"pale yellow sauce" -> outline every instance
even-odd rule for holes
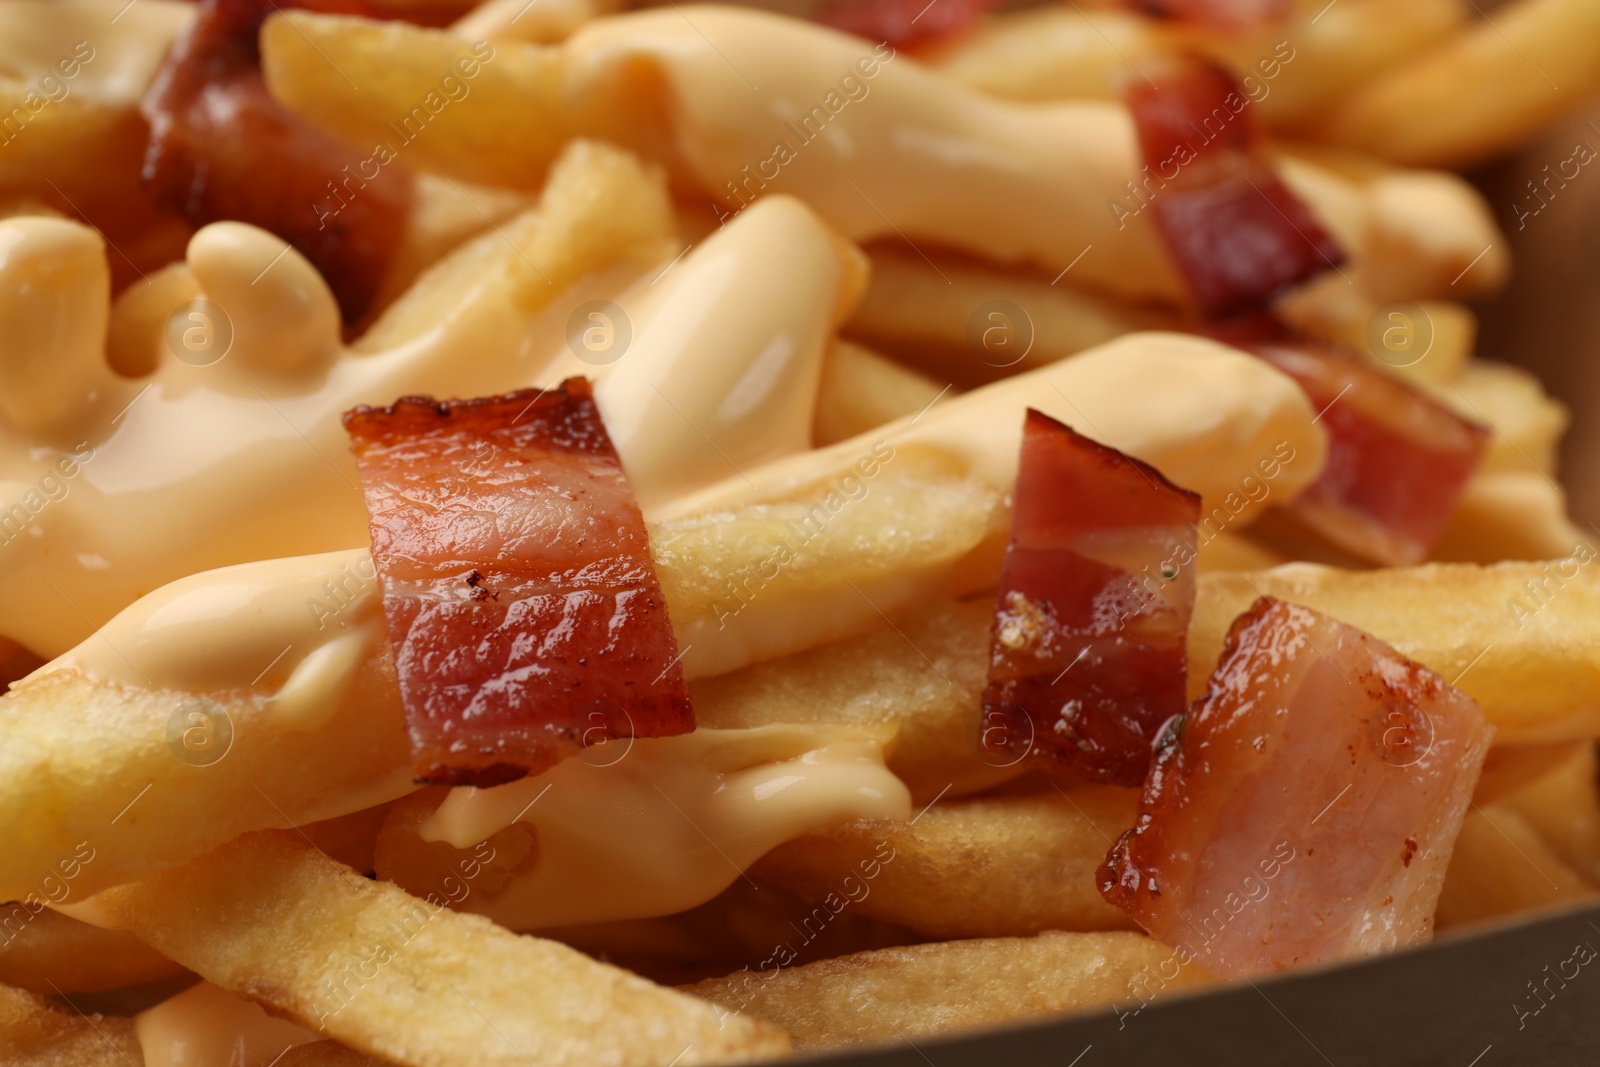
[[[319,1040],[319,1034],[293,1023],[269,1016],[260,1006],[203,981],[134,1017],[134,1028],[141,1047],[145,1067],[268,1067],[289,1048]]]

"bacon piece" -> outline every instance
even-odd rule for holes
[[[1002,0],[939,0],[931,4],[926,0],[835,0],[822,8],[813,16],[818,22],[872,41],[886,43],[896,48],[924,45],[963,33],[988,11],[997,6]]]
[[[1034,409],[1027,411],[1009,543],[1003,566],[983,708],[983,746],[992,755],[1008,754],[1096,781],[1135,786],[1143,781],[1154,739],[1164,722],[1183,711],[1186,679],[1186,634],[1193,605],[1199,495],[1172,485],[1154,468],[1087,438]]]
[[[1474,700],[1366,633],[1300,606],[1262,598],[1235,621],[1207,691],[1163,738],[1145,786],[1137,824],[1116,842],[1098,873],[1100,893],[1165,943],[1219,976],[1234,977],[1370,954],[1428,939],[1446,868],[1493,733]]]
[[[1490,432],[1358,355],[1331,344],[1294,335],[1268,318],[1207,327],[1206,334],[1258,356],[1296,380],[1306,393],[1328,435],[1329,451],[1322,475],[1287,510],[1338,546],[1385,565],[1408,565],[1424,560],[1447,524],[1488,443]]]
[[[582,747],[610,738],[670,736],[694,730],[694,720],[667,611],[650,555],[646,527],[585,379],[576,377],[547,392],[529,390],[485,399],[440,402],[409,396],[386,408],[358,407],[344,416],[363,482],[386,617],[420,783],[491,785],[542,771]]]
[[[1243,29],[1283,20],[1290,10],[1288,0],[1123,0],[1123,7],[1154,18],[1169,19],[1226,29]]]
[[[371,14],[368,4],[355,0],[202,0],[194,23],[175,43],[144,99],[143,111],[152,128],[142,176],[149,195],[158,208],[181,216],[195,227],[222,220],[241,221],[269,230],[303,253],[328,281],[347,320],[356,320],[368,309],[402,233],[412,194],[411,177],[392,163],[380,163],[376,155],[352,149],[283,109],[267,93],[260,65],[259,30],[268,15],[287,6],[335,13]]]
[[[1256,111],[1236,78],[1224,66],[1198,59],[1159,75],[1159,89],[1144,79],[1133,79],[1125,95],[1141,145],[1148,202],[1174,260],[1204,314],[1214,317],[1256,309],[1281,290],[1344,261],[1344,251],[1260,155],[1261,135]]]

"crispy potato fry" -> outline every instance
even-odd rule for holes
[[[364,665],[338,710],[313,732],[284,721],[261,693],[201,694],[139,689],[87,677],[75,670],[58,671],[10,692],[0,704],[0,783],[0,823],[8,827],[6,848],[0,856],[0,896],[25,900],[50,896],[78,901],[103,889],[191,859],[246,831],[301,824],[340,814],[325,808],[342,794],[371,796],[363,807],[411,792],[410,755],[391,658],[386,646]],[[222,757],[205,765],[183,746],[183,731],[196,714],[220,737],[226,729],[232,744]]]
[[[1308,334],[1334,341],[1372,357],[1396,374],[1419,385],[1447,387],[1458,380],[1472,357],[1476,342],[1477,320],[1471,310],[1459,303],[1441,300],[1417,301],[1411,306],[1384,307],[1360,288],[1348,284],[1332,273],[1299,288],[1279,301],[1275,309],[1278,316]]]
[[[142,1054],[134,1034],[131,1020],[93,1015],[74,1014],[68,1009],[59,1009],[35,994],[23,990],[0,986],[0,1061],[11,1067],[126,1067],[143,1063]]]
[[[1412,56],[1462,23],[1471,10],[1460,0],[1413,0],[1401,5],[1379,0],[1346,0],[1330,7],[1323,3],[1299,3],[1289,19],[1259,30],[1220,32],[1143,17],[1121,10],[1044,7],[998,14],[932,57],[933,65],[948,77],[996,96],[1026,100],[1117,98],[1123,80],[1136,77],[1161,54],[1192,48],[1221,60],[1240,74],[1265,120],[1275,129],[1316,128],[1305,121],[1351,87]]]
[[[878,626],[885,616],[941,593],[948,585],[951,566],[990,539],[1002,536],[1008,521],[1001,494],[986,481],[964,474],[958,461],[929,449],[882,446],[861,458],[874,463],[870,482],[853,466],[846,466],[837,476],[770,501],[655,523],[650,530],[651,546],[688,675],[704,677],[808,647],[819,638],[814,628],[775,625],[811,604],[828,604],[831,635],[846,635]]]
[[[451,26],[452,33],[468,40],[515,40],[538,44],[553,44],[564,40],[589,20],[624,9],[621,0],[542,0],[538,4],[525,0],[486,0]]]
[[[914,415],[946,394],[941,383],[858,344],[839,339],[830,349],[825,358],[818,390],[813,425],[814,442],[820,447],[856,436],[906,415]]]
[[[1597,766],[1595,746],[1587,744],[1560,766],[1505,798],[1502,806],[1518,814],[1570,866],[1600,885],[1600,787],[1597,783]]]
[[[374,303],[373,318],[405,292],[423,271],[471,238],[535,206],[532,196],[525,192],[457,182],[424,172],[414,175],[412,202],[404,233],[392,256]]]
[[[286,1052],[273,1067],[389,1067],[388,1061],[378,1060],[333,1041],[318,1041],[309,1044],[297,1046]]]
[[[660,174],[624,151],[596,142],[578,141],[569,146],[551,169],[538,206],[464,244],[425,270],[352,347],[359,352],[381,352],[430,333],[453,317],[537,311],[583,277],[622,263],[638,271],[641,262],[671,256],[668,239],[674,232],[673,215]]]
[[[1301,604],[1363,629],[1440,674],[1477,700],[1503,743],[1573,740],[1600,735],[1600,575],[1589,565],[1596,560],[1592,549],[1583,556],[1553,563],[1447,564],[1353,572],[1309,564],[1295,564],[1255,573],[1214,573],[1200,576],[1188,644],[1191,697],[1201,692],[1233,619],[1263,594]]]
[[[900,247],[871,247],[872,273],[866,296],[844,328],[847,335],[875,344],[939,380],[968,388],[1053,362],[1132,331],[1175,328],[1176,316],[1168,311],[1083,292],[1022,273],[955,256],[940,256],[935,263]],[[997,302],[1009,303],[1022,311],[1023,316]]]
[[[1493,16],[1466,28],[1437,47],[1361,86],[1333,107],[1317,124],[1326,138],[1409,165],[1459,167],[1481,162],[1522,143],[1551,121],[1585,101],[1600,85],[1600,9],[1587,0],[1521,0],[1495,10]]]
[[[862,820],[797,839],[772,851],[751,869],[754,874],[820,904],[866,888],[854,905],[862,914],[903,925],[933,938],[1027,936],[1047,930],[1110,930],[1135,928],[1127,914],[1103,901],[1095,887],[1094,874],[1114,838],[1133,824],[1139,791],[1101,786],[1077,786],[1064,793],[1050,791],[937,802],[908,824]]]
[[[1247,537],[1222,531],[1210,539],[1199,543],[1197,565],[1199,573],[1214,571],[1242,571],[1263,570],[1289,562],[1289,558],[1260,543]]]
[[[1366,219],[1365,239],[1357,245],[1356,262],[1364,277],[1364,288],[1383,301],[1457,297],[1497,292],[1510,274],[1510,247],[1483,195],[1458,175],[1435,171],[1394,171],[1367,183],[1363,188]]]
[[[1540,744],[1495,744],[1491,746],[1473,793],[1473,801],[1480,806],[1502,802],[1534,783],[1550,775],[1567,763],[1578,753],[1592,748],[1593,741],[1572,741]]]
[[[1436,911],[1436,928],[1442,930],[1527,911],[1555,908],[1595,898],[1600,890],[1561,859],[1518,814],[1501,804],[1469,812],[1457,839]]]
[[[43,907],[35,913],[22,903],[0,904],[0,984],[26,989],[44,995],[103,991],[152,981],[183,973],[183,969],[127,932],[101,929]]]
[[[1591,532],[1579,528],[1568,518],[1566,491],[1548,475],[1529,470],[1520,471],[1481,471],[1469,481],[1450,520],[1431,553],[1434,560],[1490,563],[1506,560],[1553,560],[1572,555],[1581,545],[1592,544]]]
[[[1452,384],[1432,390],[1438,398],[1466,417],[1488,425],[1494,432],[1480,466],[1480,472],[1535,472],[1553,477],[1556,471],[1560,441],[1570,422],[1568,407],[1548,395],[1537,377],[1522,368],[1486,360],[1473,360]]]
[[[780,1054],[789,1045],[782,1033],[749,1020],[718,1021],[710,1008],[549,941],[513,934],[484,919],[431,907],[390,884],[364,879],[286,832],[250,834],[182,868],[103,894],[103,906],[116,920],[216,984],[367,1054],[414,1067],[608,1063],[658,1066],[678,1055],[681,1063],[707,1063]]]
[[[872,951],[767,973],[743,972],[689,986],[687,991],[730,1009],[732,1015],[750,1014],[779,1024],[792,1034],[797,1051],[940,1036],[1117,1005],[1204,987],[1216,981],[1195,964],[1181,965],[1172,950],[1142,934],[1120,931],[1100,933],[1046,932],[1034,937],[952,941]]]
[[[917,803],[925,803],[942,793],[960,797],[1016,776],[1020,770],[984,760],[978,746],[978,709],[987,676],[989,636],[994,610],[992,596],[926,606],[894,629],[888,627],[693,683],[692,692],[700,726],[737,729],[776,723],[894,723],[899,731],[886,757],[888,767],[908,785]]]

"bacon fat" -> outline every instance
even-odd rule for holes
[[[1186,633],[1193,605],[1199,496],[1170,484],[1156,469],[1095,442],[1036,410],[1028,409],[1014,500],[1011,536],[1003,566],[983,708],[982,744],[991,755],[1009,755],[1094,781],[1136,785],[1143,781],[1155,736],[1164,722],[1183,711],[1186,673]]]
[[[1446,868],[1493,733],[1473,699],[1362,631],[1302,607],[1264,598],[1236,620],[1206,692],[1163,738],[1145,785],[1137,824],[1116,842],[1098,874],[1101,894],[1181,955],[1222,977],[1249,975],[1375,953],[1428,939]]]
[[[580,748],[613,738],[670,736],[694,730],[693,714],[642,516],[584,378],[574,378],[555,389],[458,402],[407,397],[386,408],[358,407],[343,417],[361,471],[376,562],[419,783],[491,785],[542,771]]]
[[[1130,83],[1125,98],[1135,123],[1144,161],[1150,208],[1178,268],[1204,314],[1213,317],[1254,310],[1283,289],[1342,262],[1345,254],[1308,207],[1287,187],[1261,155],[1260,124],[1251,100],[1229,70],[1211,61],[1196,59],[1160,74],[1158,87],[1141,78]]]
[[[265,90],[258,39],[264,19],[284,6],[336,13],[371,15],[370,6],[358,0],[202,0],[192,26],[176,41],[144,99],[143,110],[152,130],[142,173],[147,193],[158,208],[179,215],[196,227],[223,220],[243,221],[276,234],[307,257],[330,284],[347,321],[359,318],[369,307],[403,231],[412,195],[411,178],[394,163],[383,164],[325,134],[280,106]]]

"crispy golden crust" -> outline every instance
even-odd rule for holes
[[[721,1025],[708,1007],[551,941],[515,935],[483,918],[437,909],[389,884],[369,880],[320,854],[293,833],[265,832],[245,836],[185,866],[104,894],[105,906],[121,924],[214,983],[363,1052],[414,1067],[611,1065],[655,1067],[680,1055],[683,1064],[758,1058],[783,1053],[789,1044],[782,1032],[748,1019]]]
[[[788,1029],[798,1049],[911,1040],[1115,1005],[1132,1010],[1155,998],[1214,982],[1196,965],[1181,966],[1173,951],[1144,935],[1130,932],[1078,933],[1049,932],[1035,937],[952,941],[873,951],[766,973],[742,972],[690,986],[687,991],[717,1002],[735,1013],[756,1014]]]
[[[9,1067],[140,1067],[143,1057],[130,1020],[74,1013],[69,1009],[57,1009],[35,994],[0,985],[0,1062]]]
[[[938,802],[910,823],[860,820],[830,831],[808,835],[775,849],[752,868],[753,873],[814,901],[849,907],[874,918],[900,923],[929,937],[947,938],[1033,935],[1046,930],[1114,930],[1135,928],[1126,914],[1101,900],[1093,876],[1115,836],[1133,825],[1138,791],[1113,787],[1079,786],[1062,795],[1047,786],[1045,792]]]

